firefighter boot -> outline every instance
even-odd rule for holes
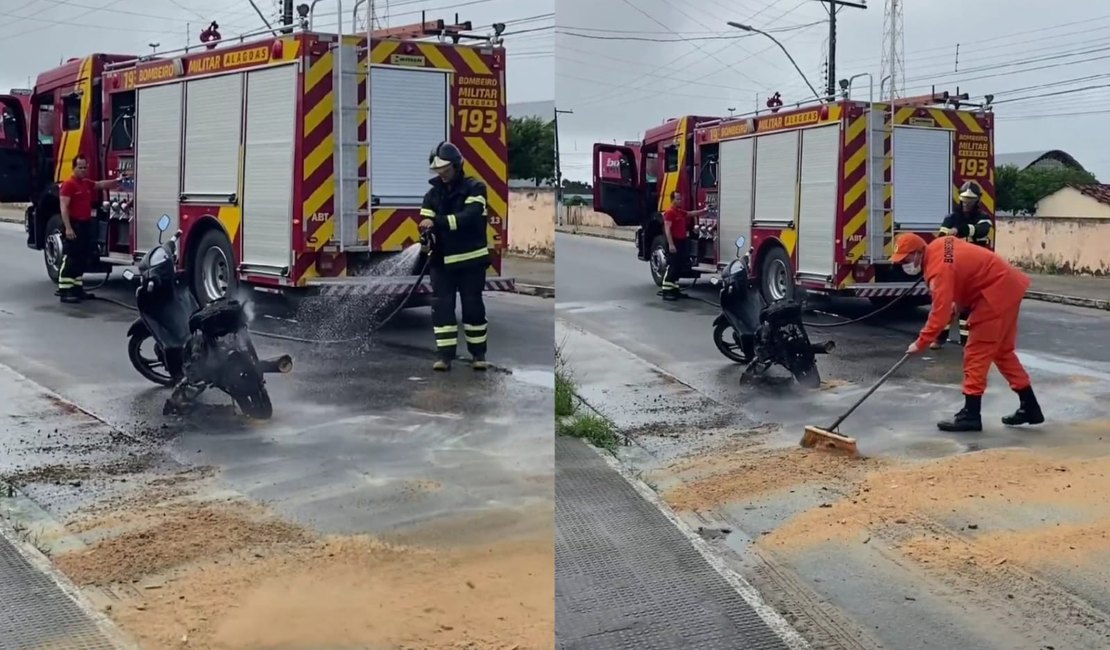
[[[436,361],[433,365],[433,370],[439,372],[445,372],[451,370],[451,361],[446,359],[441,358]]]
[[[955,414],[954,418],[937,423],[938,430],[948,432],[977,432],[982,431],[981,404],[982,397],[978,395],[965,395],[965,407]]]
[[[489,367],[489,363],[485,360],[484,356],[478,355],[474,355],[472,362],[472,366],[473,370],[478,371],[486,371]]]
[[[1001,420],[1004,425],[1009,426],[1025,425],[1026,424],[1035,425],[1043,423],[1045,420],[1041,409],[1031,386],[1016,392],[1020,400],[1019,408],[1011,415],[1003,416]]]

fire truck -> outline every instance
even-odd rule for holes
[[[716,273],[736,256],[735,241],[742,235],[753,249],[752,272],[767,303],[791,297],[796,286],[814,293],[868,298],[881,305],[910,292],[910,302],[927,302],[927,291],[890,262],[895,234],[914,231],[928,240],[936,236],[943,218],[954,209],[960,185],[972,180],[982,188],[981,206],[993,219],[995,202],[992,98],[970,109],[959,92],[951,98],[947,92],[886,102],[839,100],[734,118],[685,116],[647,130],[638,152],[631,146],[594,144],[594,206],[621,226],[635,226],[638,259],[649,262],[654,281],[661,286],[667,249],[661,214],[670,205],[672,192],[680,190],[685,209],[709,208],[690,240],[693,278]],[[604,163],[618,155],[632,172],[622,178],[604,174]]]
[[[28,149],[32,140],[29,122],[26,118],[29,112],[31,91],[23,89],[12,89],[9,94],[0,95],[0,202],[17,202],[22,195],[22,191],[16,188],[30,184],[30,178],[25,153]]]
[[[506,56],[499,24],[491,35],[471,33],[471,24],[439,20],[374,32],[368,42],[367,35],[341,35],[311,31],[307,26],[210,41],[172,56],[99,54],[76,58],[38,77],[26,118],[31,132],[48,134],[22,152],[21,165],[0,178],[9,200],[30,202],[25,221],[28,248],[42,250],[50,279],[58,279],[63,231],[57,192],[78,153],[88,157],[92,179],[131,178],[99,199],[100,265],[93,273],[131,265],[159,241],[158,220],[166,214],[181,232],[181,259],[200,304],[244,290],[289,295],[430,294],[426,279],[415,290],[416,262],[399,277],[379,271],[382,260],[419,241],[419,210],[429,182],[428,155],[440,141],[450,140],[463,151],[467,172],[488,186],[487,229],[492,258],[486,289],[512,291],[515,282],[499,275],[507,231]]]

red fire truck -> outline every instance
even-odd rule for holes
[[[895,233],[911,231],[932,239],[945,216],[954,209],[959,187],[967,180],[981,185],[983,209],[993,217],[995,204],[993,133],[994,119],[988,101],[970,111],[944,93],[880,103],[842,100],[745,117],[725,118],[690,116],[674,119],[648,130],[638,152],[628,146],[594,144],[594,206],[621,226],[637,226],[637,257],[649,263],[656,284],[661,284],[666,257],[661,214],[669,205],[671,193],[680,190],[687,209],[709,207],[691,241],[696,262],[689,277],[713,274],[735,257],[734,243],[741,234],[753,248],[753,272],[768,303],[793,295],[794,286],[822,294],[865,297],[881,305],[910,291],[913,283],[890,259]],[[603,175],[601,161],[618,154],[633,173],[623,179]],[[927,290],[920,285],[911,292],[922,302]]]
[[[27,246],[44,252],[47,272],[57,280],[62,230],[56,187],[70,174],[72,160],[79,152],[89,157],[91,178],[110,178],[129,170],[134,180],[105,198],[101,213],[101,271],[133,263],[158,241],[157,220],[165,214],[182,233],[182,259],[201,304],[243,288],[278,294],[405,294],[417,278],[385,275],[374,267],[418,240],[419,209],[429,181],[428,156],[438,142],[449,139],[463,151],[467,171],[488,187],[488,236],[493,259],[487,289],[514,290],[512,279],[500,277],[508,214],[505,73],[505,51],[500,36],[465,33],[470,23],[447,25],[441,20],[375,33],[368,50],[366,34],[341,36],[304,30],[222,39],[167,57],[97,54],[72,60],[38,77],[29,118],[31,131],[54,135],[25,150],[22,173],[0,179],[9,197],[32,203],[26,214]],[[425,280],[415,293],[430,292]]]
[[[32,142],[29,122],[27,118],[31,103],[29,90],[14,89],[5,95],[0,95],[0,202],[18,202],[23,194],[22,188],[30,183],[30,171],[26,163],[26,154]]]

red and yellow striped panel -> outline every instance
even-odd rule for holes
[[[500,252],[505,247],[508,224],[508,190],[507,125],[503,58],[501,54],[483,54],[474,48],[444,44],[391,41],[374,41],[370,60],[375,64],[396,64],[401,56],[407,66],[421,63],[426,67],[452,71],[450,78],[451,105],[449,135],[451,141],[458,146],[465,160],[465,172],[487,185],[487,207],[490,223],[488,235],[494,258],[490,273],[500,273]],[[399,250],[418,240],[419,209],[399,209],[394,206],[383,206],[373,210],[369,230],[371,248],[375,251]],[[498,99],[493,107],[484,107],[482,120],[465,119],[473,109],[459,106],[459,77],[493,79],[498,90]]]
[[[303,122],[301,189],[302,202],[301,209],[304,231],[304,247],[295,264],[293,279],[300,285],[310,278],[336,276],[335,270],[322,271],[316,263],[319,251],[332,240],[336,230],[335,205],[335,172],[333,124],[334,104],[333,81],[334,55],[331,50],[314,57],[308,57],[303,75],[303,94],[302,98]]]
[[[358,42],[358,61],[359,79],[357,85],[358,116],[357,135],[359,144],[358,157],[358,178],[369,179],[369,102],[367,82],[368,51],[365,46],[365,38]],[[359,183],[358,191],[357,208],[359,213],[357,241],[359,245],[369,245],[371,241],[370,214],[370,180],[364,180]]]
[[[76,82],[72,88],[72,92],[80,94],[79,124],[77,129],[62,131],[61,136],[56,144],[55,153],[56,158],[55,163],[54,178],[55,182],[62,182],[69,178],[72,172],[72,161],[81,151],[86,140],[91,140],[91,131],[89,124],[92,117],[91,111],[94,94],[92,90],[92,71],[93,57],[87,57],[82,61]],[[89,155],[90,163],[100,158],[97,154]]]
[[[842,230],[839,234],[842,241],[844,259],[848,262],[855,262],[865,255],[867,250],[868,184],[870,180],[867,175],[867,159],[869,154],[867,132],[869,116],[865,113],[848,120],[843,131],[843,151],[841,213]]]
[[[883,149],[884,155],[883,172],[884,194],[883,201],[884,259],[889,259],[893,252],[893,230],[894,226],[893,211],[893,183],[892,168],[893,164],[892,147],[893,125],[892,115],[890,111],[884,109],[884,138]]]

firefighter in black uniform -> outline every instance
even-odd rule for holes
[[[435,237],[429,273],[433,291],[432,314],[438,358],[433,367],[438,371],[448,371],[456,355],[459,331],[455,313],[455,294],[460,296],[464,335],[474,370],[486,370],[487,325],[483,295],[487,269],[490,263],[487,234],[487,188],[482,182],[465,175],[462,155],[458,148],[449,142],[442,142],[429,156],[429,166],[436,176],[429,181],[432,186],[424,197],[421,213],[420,231],[431,231]]]
[[[961,188],[960,197],[960,208],[945,218],[939,230],[939,235],[944,236],[951,235],[981,246],[989,248],[992,223],[990,216],[982,211],[980,202],[982,191],[980,186],[973,181],[966,181]],[[960,342],[961,346],[966,344],[969,332],[968,325],[969,311],[965,309],[959,313]],[[938,350],[949,337],[949,329],[945,329],[937,340],[930,346]]]

